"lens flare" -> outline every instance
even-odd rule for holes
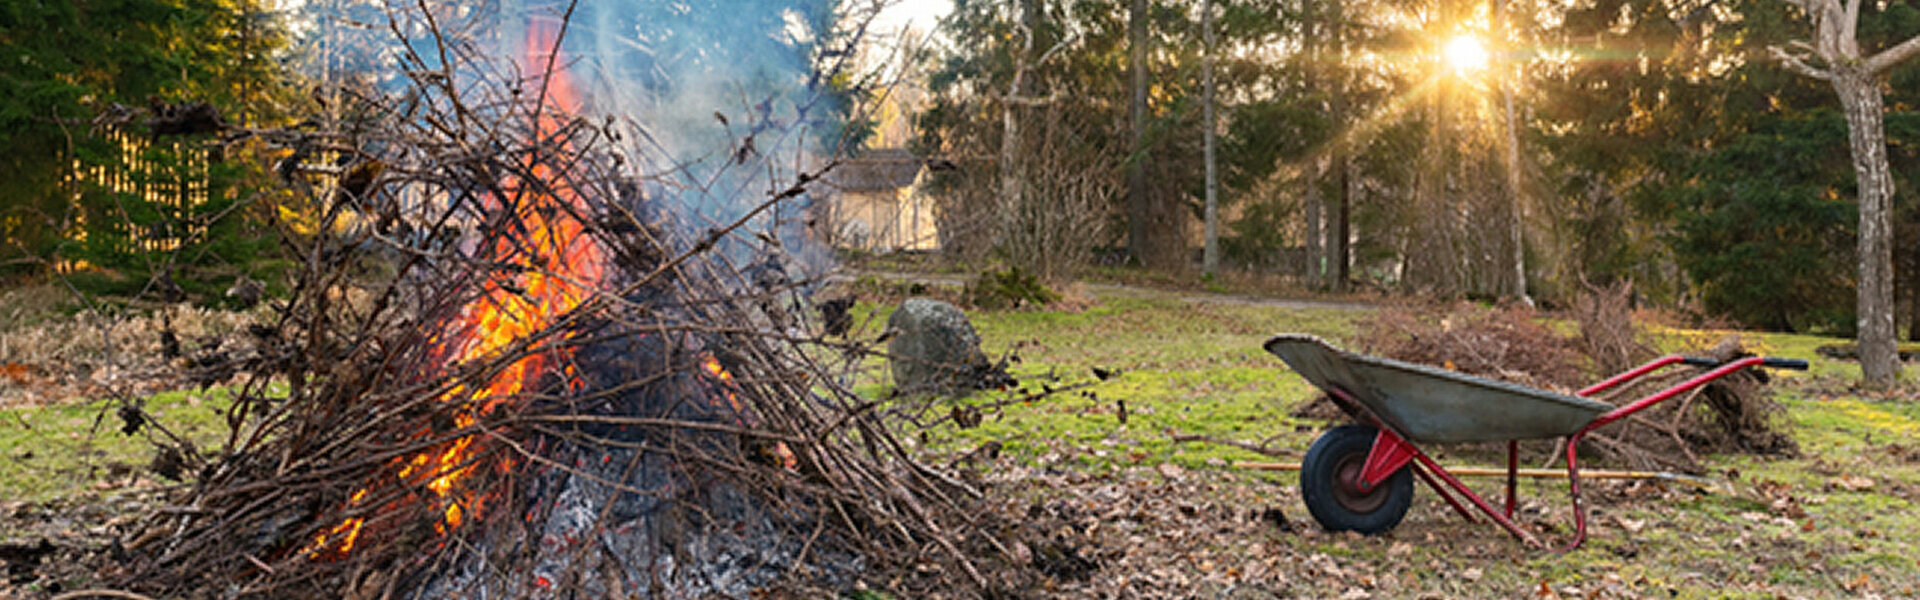
[[[1445,63],[1457,73],[1467,74],[1484,70],[1489,64],[1490,54],[1482,42],[1475,36],[1463,34],[1452,38],[1442,47],[1442,57]]]

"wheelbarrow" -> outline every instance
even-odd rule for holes
[[[1566,467],[1575,521],[1575,536],[1560,552],[1578,548],[1586,538],[1587,513],[1581,502],[1578,455],[1581,439],[1589,432],[1738,371],[1756,366],[1805,370],[1809,363],[1798,359],[1746,357],[1725,362],[1678,355],[1665,356],[1568,395],[1405,362],[1345,352],[1314,336],[1293,334],[1271,338],[1264,346],[1363,423],[1333,427],[1318,438],[1305,455],[1299,475],[1302,499],[1317,522],[1329,530],[1376,534],[1396,527],[1410,507],[1416,475],[1469,522],[1477,521],[1463,500],[1527,545],[1545,549],[1548,545],[1515,523],[1518,440],[1565,438]],[[1507,441],[1506,506],[1497,510],[1414,444]],[[1677,364],[1706,368],[1707,372],[1620,406],[1594,400],[1592,396]]]

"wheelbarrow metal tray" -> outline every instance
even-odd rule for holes
[[[1578,431],[1615,406],[1592,400],[1400,361],[1345,352],[1314,336],[1293,334],[1273,337],[1264,346],[1319,389],[1341,389],[1409,439],[1416,442],[1472,442],[1563,437]]]

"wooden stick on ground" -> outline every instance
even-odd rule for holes
[[[1189,434],[1174,432],[1170,437],[1173,442],[1180,443],[1188,443],[1193,442],[1225,445],[1268,456],[1281,457],[1296,457],[1302,455],[1302,451],[1292,448],[1278,448],[1268,445],[1273,441],[1271,437],[1257,444],[1233,440],[1215,438],[1211,436],[1200,434]]]
[[[1656,479],[1684,484],[1707,491],[1726,493],[1732,492],[1726,484],[1695,476],[1668,472],[1639,471],[1597,470],[1581,469],[1580,476],[1584,479]],[[1508,474],[1506,469],[1478,467],[1448,467],[1447,472],[1459,477],[1503,477]],[[1274,471],[1298,471],[1302,468],[1300,463],[1281,463],[1250,461],[1238,461],[1234,463],[1235,468]],[[1516,476],[1531,478],[1567,478],[1566,470],[1525,468],[1515,471]]]

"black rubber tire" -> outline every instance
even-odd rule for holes
[[[1300,474],[1300,487],[1302,498],[1312,516],[1327,530],[1335,532],[1352,530],[1365,534],[1376,534],[1390,530],[1402,520],[1411,505],[1413,486],[1411,469],[1405,466],[1370,491],[1363,493],[1357,489],[1357,483],[1378,430],[1368,425],[1343,425],[1329,430],[1317,439],[1305,455]]]

